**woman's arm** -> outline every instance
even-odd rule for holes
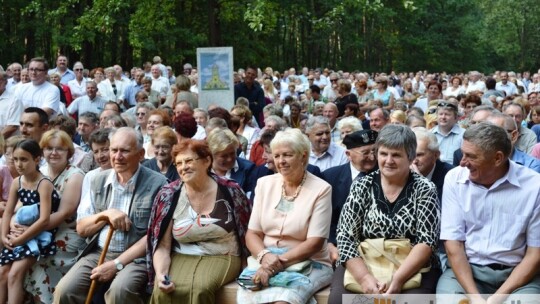
[[[171,261],[172,233],[172,228],[173,220],[171,220],[167,228],[154,253],[153,259],[153,263],[155,271],[156,276],[155,281],[158,285],[161,290],[168,293],[174,290],[174,283],[169,281],[169,282],[169,284],[165,285],[165,281],[168,281],[165,277],[169,275]],[[178,268],[176,271],[180,271]]]
[[[429,260],[432,253],[430,246],[423,244],[416,244],[411,251],[405,260],[394,274],[391,282],[389,287],[387,291],[388,294],[393,294],[400,293],[401,288],[406,281],[420,270],[423,266],[427,264]]]
[[[62,222],[71,217],[75,214],[80,201],[81,195],[82,183],[84,176],[83,174],[77,174],[72,174],[64,185],[64,191],[62,195],[58,211],[50,215],[49,223],[46,228],[46,230],[50,230],[55,228],[59,226]]]
[[[11,249],[12,248],[9,244],[8,235],[10,231],[10,224],[14,211],[16,205],[18,200],[18,192],[17,194],[18,186],[18,180],[20,177],[16,179],[15,178],[10,188],[9,193],[8,201],[2,218],[1,227],[1,235],[3,244],[7,247]]]
[[[297,263],[307,260],[317,253],[322,250],[326,240],[325,238],[317,237],[312,237],[307,239],[290,250],[280,256],[280,260],[281,260],[284,268],[288,267]]]
[[[394,107],[394,97],[392,92],[390,92],[390,96],[388,106],[384,107],[384,109],[391,111]]]
[[[45,231],[48,224],[50,220],[51,208],[52,202],[51,201],[52,193],[54,189],[53,184],[48,180],[44,180],[39,183],[37,191],[38,191],[40,199],[40,215],[38,219],[19,236],[10,238],[11,246],[17,246],[25,244],[29,240],[33,238],[43,231]]]

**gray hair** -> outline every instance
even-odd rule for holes
[[[412,129],[416,137],[417,141],[426,140],[428,143],[427,147],[429,151],[435,152],[439,152],[439,143],[438,143],[436,135],[425,128],[423,127],[416,127]]]
[[[96,124],[97,126],[99,123],[99,117],[96,113],[87,111],[79,115],[79,119],[83,118],[88,120],[92,123]]]
[[[273,121],[277,126],[279,131],[280,130],[284,130],[287,125],[285,121],[280,117],[276,115],[271,115],[267,117],[264,122],[266,124],[271,121]]]
[[[475,107],[470,114],[471,119],[477,112],[483,111],[486,111],[492,113],[499,113],[501,112],[493,107],[494,106],[488,105],[482,105]]]
[[[113,143],[112,142],[112,139],[116,133],[123,133],[130,134],[135,137],[136,141],[136,146],[139,151],[144,148],[143,147],[144,141],[142,134],[138,132],[132,128],[128,127],[120,127],[122,128],[115,129],[111,129],[111,131],[109,134],[109,142]]]
[[[510,155],[512,147],[509,137],[505,129],[488,122],[481,122],[470,127],[464,132],[463,139],[473,144],[483,151],[486,154],[491,156],[494,151],[501,151],[506,158]]]
[[[338,122],[337,129],[340,130],[344,127],[348,127],[352,129],[352,132],[358,131],[363,129],[362,125],[359,119],[355,117],[345,117]]]
[[[305,154],[306,156],[306,160],[304,164],[304,169],[306,168],[309,162],[308,160],[310,154],[311,144],[307,136],[302,133],[299,129],[295,128],[288,128],[284,130],[277,132],[274,138],[270,143],[270,147],[272,151],[278,146],[286,146],[291,148],[295,153],[300,155]]]
[[[407,157],[409,161],[413,161],[416,157],[416,152],[417,144],[416,137],[413,131],[408,127],[404,125],[394,124],[390,124],[383,127],[379,133],[375,144],[377,151],[380,147],[384,147],[392,149],[403,149],[406,151]]]
[[[309,134],[315,125],[320,124],[328,126],[329,129],[330,127],[329,120],[327,117],[321,116],[314,116],[309,118],[305,126],[305,133],[308,134]]]
[[[136,106],[136,110],[141,109],[139,108],[144,108],[151,111],[151,110],[155,110],[156,108],[152,103],[148,102],[141,102],[143,103],[138,103]]]

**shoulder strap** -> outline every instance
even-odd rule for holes
[[[39,186],[43,180],[46,180],[51,181],[46,177],[42,177],[38,182],[38,183],[36,187],[36,192],[39,188]]]
[[[19,176],[18,181],[19,185],[19,189],[21,189],[22,185],[21,182],[22,176]]]

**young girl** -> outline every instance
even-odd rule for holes
[[[56,247],[53,240],[47,245],[40,243],[39,248],[40,253],[33,253],[26,244],[30,240],[38,236],[41,232],[45,231],[48,224],[50,214],[58,209],[60,200],[51,182],[40,173],[38,166],[42,152],[37,142],[26,138],[15,146],[12,157],[17,170],[20,176],[14,180],[11,186],[7,205],[4,213],[1,230],[1,236],[4,248],[0,254],[0,303],[22,303],[24,298],[23,281],[27,272],[40,256],[46,256],[56,254]],[[18,202],[25,206],[39,204],[40,213],[38,220],[28,227],[10,230],[10,223]],[[12,251],[16,246],[24,246],[25,250]],[[55,231],[50,231],[53,236]]]

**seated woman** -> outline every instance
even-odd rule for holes
[[[239,142],[235,134],[230,129],[215,129],[210,132],[207,138],[208,145],[213,156],[212,171],[219,176],[231,179],[237,182],[246,193],[252,192],[255,186],[255,182],[252,176],[255,165],[251,162],[243,158],[237,157],[237,150],[239,146]]]
[[[150,219],[148,234],[147,260],[150,287],[154,284],[151,303],[214,303],[216,293],[221,287],[237,277],[241,269],[241,256],[247,256],[244,237],[251,208],[246,197],[237,184],[229,180],[220,178],[210,172],[212,164],[212,154],[204,141],[186,140],[174,148],[173,155],[180,179],[164,187],[159,193],[155,200]]]
[[[162,109],[156,109],[151,111],[147,114],[148,116],[147,124],[146,133],[151,138],[155,130],[161,127],[166,126],[170,128],[172,124],[171,118],[166,110]],[[154,149],[152,144],[149,142],[144,144],[145,154],[145,159],[149,159],[154,157]]]
[[[57,212],[51,214],[47,230],[58,229],[55,238],[57,250],[56,255],[43,258],[36,262],[26,277],[25,288],[33,297],[35,303],[52,303],[54,289],[56,285],[76,261],[77,256],[86,243],[76,232],[76,214],[80,199],[84,172],[80,169],[70,164],[69,160],[74,152],[74,146],[70,137],[66,132],[57,130],[49,130],[43,134],[40,144],[46,164],[40,168],[41,173],[52,181],[54,187],[60,197],[60,204]]]
[[[386,125],[379,133],[376,143],[378,165],[380,169],[369,174],[353,184],[346,202],[342,209],[337,231],[339,258],[332,284],[329,303],[341,303],[343,294],[352,293],[344,288],[344,274],[346,268],[367,294],[387,294],[410,293],[418,294],[434,293],[438,278],[441,273],[437,252],[440,224],[440,213],[436,188],[429,180],[410,170],[410,166],[416,155],[416,139],[412,130],[407,125]],[[405,261],[394,274],[391,282],[380,282],[370,273],[359,252],[358,246],[363,240],[376,238],[395,239],[409,239],[413,248]],[[402,286],[407,280],[426,266],[431,266],[431,271],[422,274],[421,287],[402,291]]]
[[[153,131],[151,142],[155,154],[155,158],[148,159],[143,162],[143,166],[165,175],[170,182],[177,180],[179,176],[174,164],[172,154],[172,147],[177,144],[177,135],[170,127],[164,126],[165,127],[160,127]]]
[[[329,235],[331,216],[331,186],[321,179],[306,171],[310,150],[309,140],[297,129],[288,129],[277,133],[271,144],[275,164],[279,173],[261,178],[257,184],[254,206],[246,236],[247,245],[252,255],[257,258],[261,266],[252,277],[254,284],[260,284],[263,290],[251,292],[240,288],[237,294],[237,303],[307,303],[318,290],[330,284],[332,277],[332,269],[326,241]],[[304,283],[290,287],[280,287],[270,284],[273,277],[278,275],[289,266],[311,260],[311,272],[305,274],[309,280],[304,280]]]

